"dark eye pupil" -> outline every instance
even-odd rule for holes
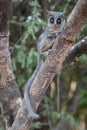
[[[59,17],[57,20],[57,24],[61,24],[61,19]]]
[[[54,23],[54,18],[51,18],[50,21],[50,23]]]

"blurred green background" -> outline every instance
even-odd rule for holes
[[[12,60],[13,69],[16,77],[16,79],[22,93],[23,94],[24,85],[32,74],[36,66],[37,62],[37,53],[36,46],[37,40],[39,36],[44,29],[46,25],[46,15],[45,10],[58,11],[63,11],[68,13],[68,16],[74,7],[77,1],[75,0],[23,0],[13,0],[12,3],[12,12],[10,28],[11,33],[10,38],[10,49]],[[48,90],[39,108],[38,113],[40,113],[41,117],[41,119],[33,124],[32,129],[45,130],[47,130],[51,129],[57,125],[60,118],[64,118],[66,120],[70,120],[71,123],[73,123],[74,129],[78,129],[79,125],[82,129],[87,129],[87,76],[87,54],[84,54],[78,58],[76,58],[74,63],[69,66],[61,71],[60,74],[55,77]],[[76,101],[77,107],[74,113],[75,114],[71,114],[71,110],[69,113],[68,109],[70,105],[71,99],[75,97],[76,92],[80,93],[81,98],[77,103]],[[85,25],[81,30],[77,37],[77,38],[74,44],[78,42],[80,40],[85,36],[87,35],[87,25]],[[78,94],[77,97],[79,97]]]

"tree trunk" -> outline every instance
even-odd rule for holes
[[[8,125],[12,125],[11,124],[14,118],[17,113],[17,111],[20,105],[20,101],[19,98],[21,97],[20,93],[18,89],[18,87],[15,81],[15,77],[13,73],[11,62],[11,58],[9,50],[9,36],[10,32],[9,30],[10,20],[11,4],[11,0],[0,0],[0,100],[1,104],[2,114],[6,116],[8,121]]]

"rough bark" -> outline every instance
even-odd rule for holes
[[[9,28],[10,16],[9,12],[11,1],[12,0],[0,0],[0,36],[6,35],[7,37],[9,34]]]
[[[30,93],[30,95],[31,101],[34,107],[35,110],[35,112],[38,107],[50,83],[56,74],[62,67],[63,62],[71,46],[71,44],[75,39],[77,34],[80,30],[83,25],[87,22],[87,0],[82,0],[84,1],[79,0],[76,5],[68,19],[68,23],[67,24],[61,31],[58,35],[58,37],[55,44],[52,49],[51,53],[50,54],[42,66],[36,78],[33,83]],[[28,120],[27,114],[25,110],[23,103],[22,105],[18,112],[14,122],[11,128],[8,129],[11,130],[16,130],[14,129],[20,130],[24,130],[24,129],[28,130],[30,125],[32,121],[31,119]]]
[[[9,50],[9,28],[10,20],[11,4],[11,0],[0,0],[0,100],[1,104],[0,106],[2,110],[2,114],[5,115],[6,115],[8,122],[9,126],[11,124],[15,116],[20,105],[20,100],[18,100],[20,96],[20,91],[19,93],[18,87],[15,81],[15,77],[12,70],[11,59],[10,53]]]

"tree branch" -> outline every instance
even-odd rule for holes
[[[60,34],[59,34],[55,44],[52,49],[51,53],[50,54],[42,66],[39,72],[32,85],[31,92],[30,90],[30,95],[31,101],[33,105],[35,110],[37,109],[48,87],[51,82],[56,74],[62,67],[63,62],[71,46],[71,44],[75,39],[77,34],[80,30],[83,25],[87,22],[87,0],[82,0],[84,1],[79,0],[76,5],[68,19],[68,22],[66,26],[62,29]],[[22,105],[18,112],[14,122],[12,126],[9,130],[16,130],[14,129],[20,130],[24,130],[24,129],[28,130],[31,123],[31,119],[28,120],[27,114],[24,107],[25,107],[23,103]],[[20,121],[21,118],[21,123]],[[86,15],[83,15],[84,14]]]
[[[76,59],[76,57],[78,57],[82,55],[83,54],[87,53],[87,37],[86,35],[83,39],[76,44],[71,47],[68,53],[68,54],[65,59],[62,65],[63,68],[66,67]]]

